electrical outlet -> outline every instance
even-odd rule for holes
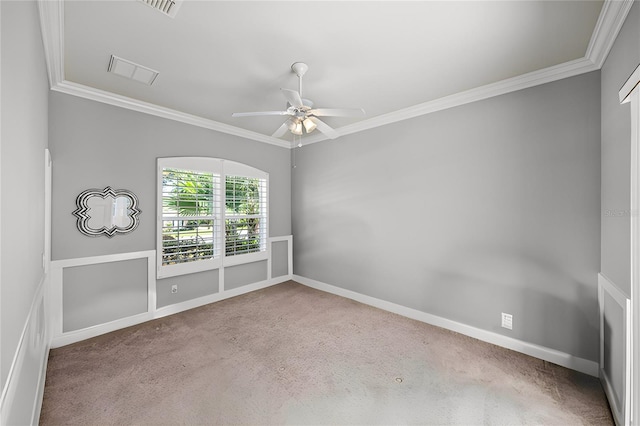
[[[512,328],[512,315],[510,314],[504,313],[503,312],[501,317],[502,319],[502,327],[511,330]]]
[[[175,284],[171,286],[171,292],[172,294],[176,294],[178,291],[178,286],[179,285]]]

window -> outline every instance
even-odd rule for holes
[[[158,158],[158,239],[157,243],[158,261],[158,278],[166,277],[218,268],[223,265],[233,265],[266,259],[268,218],[267,219],[268,174],[257,169],[242,164],[220,159],[195,157]]]
[[[266,180],[262,179],[239,176],[225,176],[225,256],[230,256],[255,252],[264,251],[266,243],[266,227],[264,221],[266,217],[266,199]]]
[[[162,171],[162,266],[215,258],[214,243],[217,223],[216,206],[218,188],[220,184],[220,176],[212,173],[166,167]]]

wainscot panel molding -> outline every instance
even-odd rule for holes
[[[599,369],[598,363],[549,348],[526,342],[506,336],[474,327],[404,306],[348,290],[294,274],[293,280],[309,287],[344,297],[409,318],[452,331],[489,343],[509,349],[572,369],[589,375],[597,377]]]
[[[50,296],[51,312],[49,316],[51,323],[52,340],[51,347],[54,348],[70,344],[134,325],[208,304],[284,282],[292,278],[292,235],[273,237],[268,239],[267,260],[268,270],[264,280],[252,283],[230,290],[224,290],[224,266],[219,268],[220,288],[219,292],[158,308],[155,267],[156,251],[152,250],[82,258],[58,260],[51,262],[51,289]],[[126,317],[80,329],[64,332],[63,327],[63,295],[64,277],[63,270],[67,268],[125,261],[135,259],[147,259],[147,308],[146,312]],[[272,277],[272,243],[287,242],[287,274],[280,276]]]
[[[38,424],[43,396],[47,364],[50,346],[50,341],[46,318],[47,310],[45,292],[48,285],[47,275],[43,276],[34,296],[31,307],[22,331],[19,341],[0,400],[0,424],[4,425],[23,424]]]
[[[612,282],[602,274],[598,274],[598,297],[600,316],[600,371],[599,376],[601,380],[615,420],[617,425],[630,425],[631,398],[631,332],[632,328],[631,319],[631,300]],[[607,355],[605,351],[605,344],[607,324],[611,325],[611,319],[613,315],[606,310],[605,296],[616,302],[621,313],[622,323],[616,324],[618,331],[623,337],[622,359],[614,360],[612,366],[619,366],[622,371],[607,371]],[[621,389],[616,390],[613,381],[614,373],[623,378]]]

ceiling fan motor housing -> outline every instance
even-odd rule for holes
[[[300,78],[304,76],[308,69],[308,65],[302,62],[295,62],[291,67],[292,71]]]

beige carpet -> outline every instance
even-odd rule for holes
[[[51,351],[40,422],[44,425],[213,424],[367,424],[511,425],[530,424],[541,425],[614,424],[599,380],[555,365],[294,283],[289,282],[119,331]]]

